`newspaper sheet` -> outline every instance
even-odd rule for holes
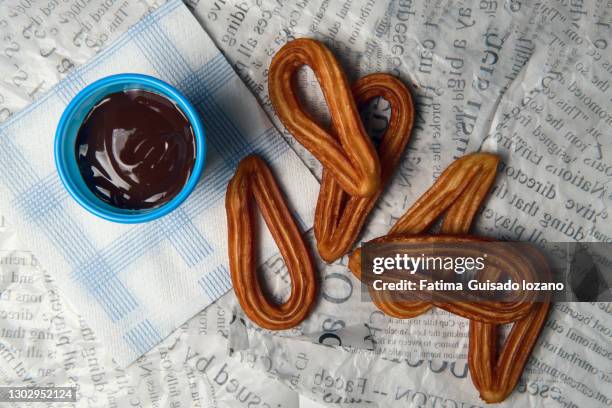
[[[500,153],[503,163],[491,197],[480,212],[475,232],[499,238],[534,242],[575,241],[612,242],[612,224],[609,220],[611,162],[610,156],[612,54],[610,50],[612,3],[604,1],[525,2],[514,0],[412,2],[408,1],[306,0],[292,1],[252,0],[190,0],[187,4],[279,127],[267,95],[267,70],[272,54],[290,39],[303,36],[321,39],[334,50],[351,80],[378,70],[396,74],[410,86],[418,108],[415,130],[399,169],[367,225],[361,240],[383,234],[455,158],[478,149]],[[362,298],[359,286],[343,260],[331,265],[320,264],[321,298],[313,314],[299,329],[278,335],[260,331],[242,317],[231,294],[186,324],[189,341],[180,334],[142,358],[163,366],[162,347],[172,348],[171,357],[182,364],[181,381],[201,382],[201,395],[219,385],[228,401],[236,401],[232,388],[247,384],[225,368],[225,351],[204,344],[200,337],[218,329],[199,329],[200,325],[235,323],[220,332],[228,338],[235,357],[319,402],[348,406],[483,407],[473,389],[466,366],[467,321],[437,310],[414,320],[390,320]],[[56,327],[46,349],[35,336],[53,323],[55,294],[41,297],[49,304],[19,303],[17,293],[33,291],[33,300],[53,287],[41,271],[32,273],[35,284],[46,286],[35,291],[27,278],[13,282],[12,268],[36,269],[26,248],[9,251],[2,276],[2,329],[2,358],[15,363],[2,381],[26,381],[28,368],[42,380],[62,384],[75,380],[104,406],[113,386],[95,386],[112,377],[130,395],[149,401],[165,392],[139,379],[138,364],[121,373],[109,365],[99,377],[96,365],[113,354],[98,347],[86,349],[87,326],[73,313],[65,315],[77,337],[70,337],[69,344],[78,344],[86,366],[78,366],[70,379],[70,354],[60,357],[63,325]],[[92,56],[103,29],[109,41],[113,36],[113,18],[122,15],[121,2],[67,2],[48,2],[70,11],[44,20],[47,4],[4,2],[10,13],[0,13],[4,58],[0,59],[4,80],[0,86],[0,120],[28,104],[45,86],[61,77],[61,58],[68,56],[77,64]],[[506,406],[611,406],[611,311],[610,304],[569,303],[555,305],[519,387]],[[305,68],[299,83],[306,102],[323,123],[329,118],[313,72]],[[279,299],[287,295],[288,278],[280,259],[271,259],[264,271]],[[386,124],[386,102],[376,100],[363,114],[371,135],[380,137]],[[126,2],[130,10],[121,29],[136,21],[152,3]],[[319,164],[286,132],[286,138],[316,175],[321,174]],[[91,36],[75,35],[98,18],[98,8],[104,23],[90,26]],[[276,385],[273,392],[255,391],[265,396],[284,397]],[[3,248],[20,248],[5,233]],[[40,24],[54,34],[52,39],[41,38]],[[187,373],[207,371],[208,383]],[[42,59],[54,47],[60,50],[53,59]],[[23,30],[8,28],[11,21],[18,21]]]

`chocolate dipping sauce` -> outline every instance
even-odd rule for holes
[[[194,166],[196,151],[196,143],[193,130],[187,118],[177,105],[163,96],[145,90],[127,90],[108,95],[93,107],[85,119],[78,133],[76,143],[76,152],[78,165],[85,182],[92,192],[102,200],[116,207],[135,210],[159,207],[177,195],[187,182]]]

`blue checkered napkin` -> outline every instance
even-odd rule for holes
[[[231,285],[228,275],[227,238],[224,196],[227,183],[240,159],[251,152],[263,155],[276,171],[303,228],[311,227],[318,188],[317,182],[273,127],[258,104],[207,35],[179,0],[168,3],[148,16],[88,64],[77,69],[40,100],[15,116],[0,128],[0,208],[20,235],[24,247],[32,249],[46,269],[53,274],[64,293],[110,349],[119,364],[126,365],[153,347],[174,329],[229,290]],[[99,219],[85,211],[68,196],[55,171],[53,152],[54,132],[64,107],[81,88],[101,77],[122,72],[136,72],[156,76],[178,87],[200,111],[207,132],[208,154],[205,173],[198,187],[179,209],[157,221],[138,225],[120,225]],[[268,235],[262,246],[262,260],[277,251]]]

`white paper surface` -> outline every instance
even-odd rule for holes
[[[163,0],[114,1],[101,2],[59,1],[42,2],[10,0],[0,3],[0,32],[2,40],[2,53],[0,53],[0,69],[2,76],[0,87],[0,123],[5,122],[11,116],[42,96],[64,77],[75,67],[83,64],[89,59],[102,50],[134,24],[146,13],[167,2]]]

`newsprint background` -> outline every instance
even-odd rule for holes
[[[363,239],[383,234],[454,158],[480,149],[501,154],[503,163],[493,191],[478,217],[476,232],[495,237],[537,243],[556,241],[612,242],[609,208],[612,197],[612,90],[612,1],[456,1],[202,0],[186,3],[281,130],[267,95],[267,68],[275,51],[292,38],[304,36],[322,39],[337,53],[351,80],[371,72],[385,71],[398,75],[411,87],[418,111],[413,137],[396,175],[368,225]],[[346,259],[321,268],[321,299],[312,316],[297,330],[275,334],[256,329],[241,314],[231,293],[181,326],[174,334],[126,369],[112,362],[112,351],[105,348],[55,285],[52,274],[35,260],[36,248],[22,248],[8,219],[2,219],[0,298],[0,384],[77,385],[82,396],[77,406],[108,407],[116,406],[297,407],[297,392],[313,400],[337,406],[450,407],[482,406],[466,372],[467,322],[437,310],[419,318],[403,321],[388,319],[361,298],[359,287],[346,268]],[[30,103],[77,66],[101,50],[150,11],[160,6],[160,2],[107,0],[9,0],[0,3],[0,123]],[[522,381],[506,406],[608,407],[612,405],[612,336],[610,304],[566,303],[555,305]],[[314,115],[325,121],[328,117],[312,72],[305,69],[299,83]],[[279,259],[270,259],[264,269],[279,299],[286,295],[288,278]],[[363,114],[374,138],[384,130],[386,103],[378,100]],[[286,139],[316,175],[321,175],[318,163],[285,132]],[[594,273],[583,279],[611,279]],[[603,263],[611,255],[600,254]]]

